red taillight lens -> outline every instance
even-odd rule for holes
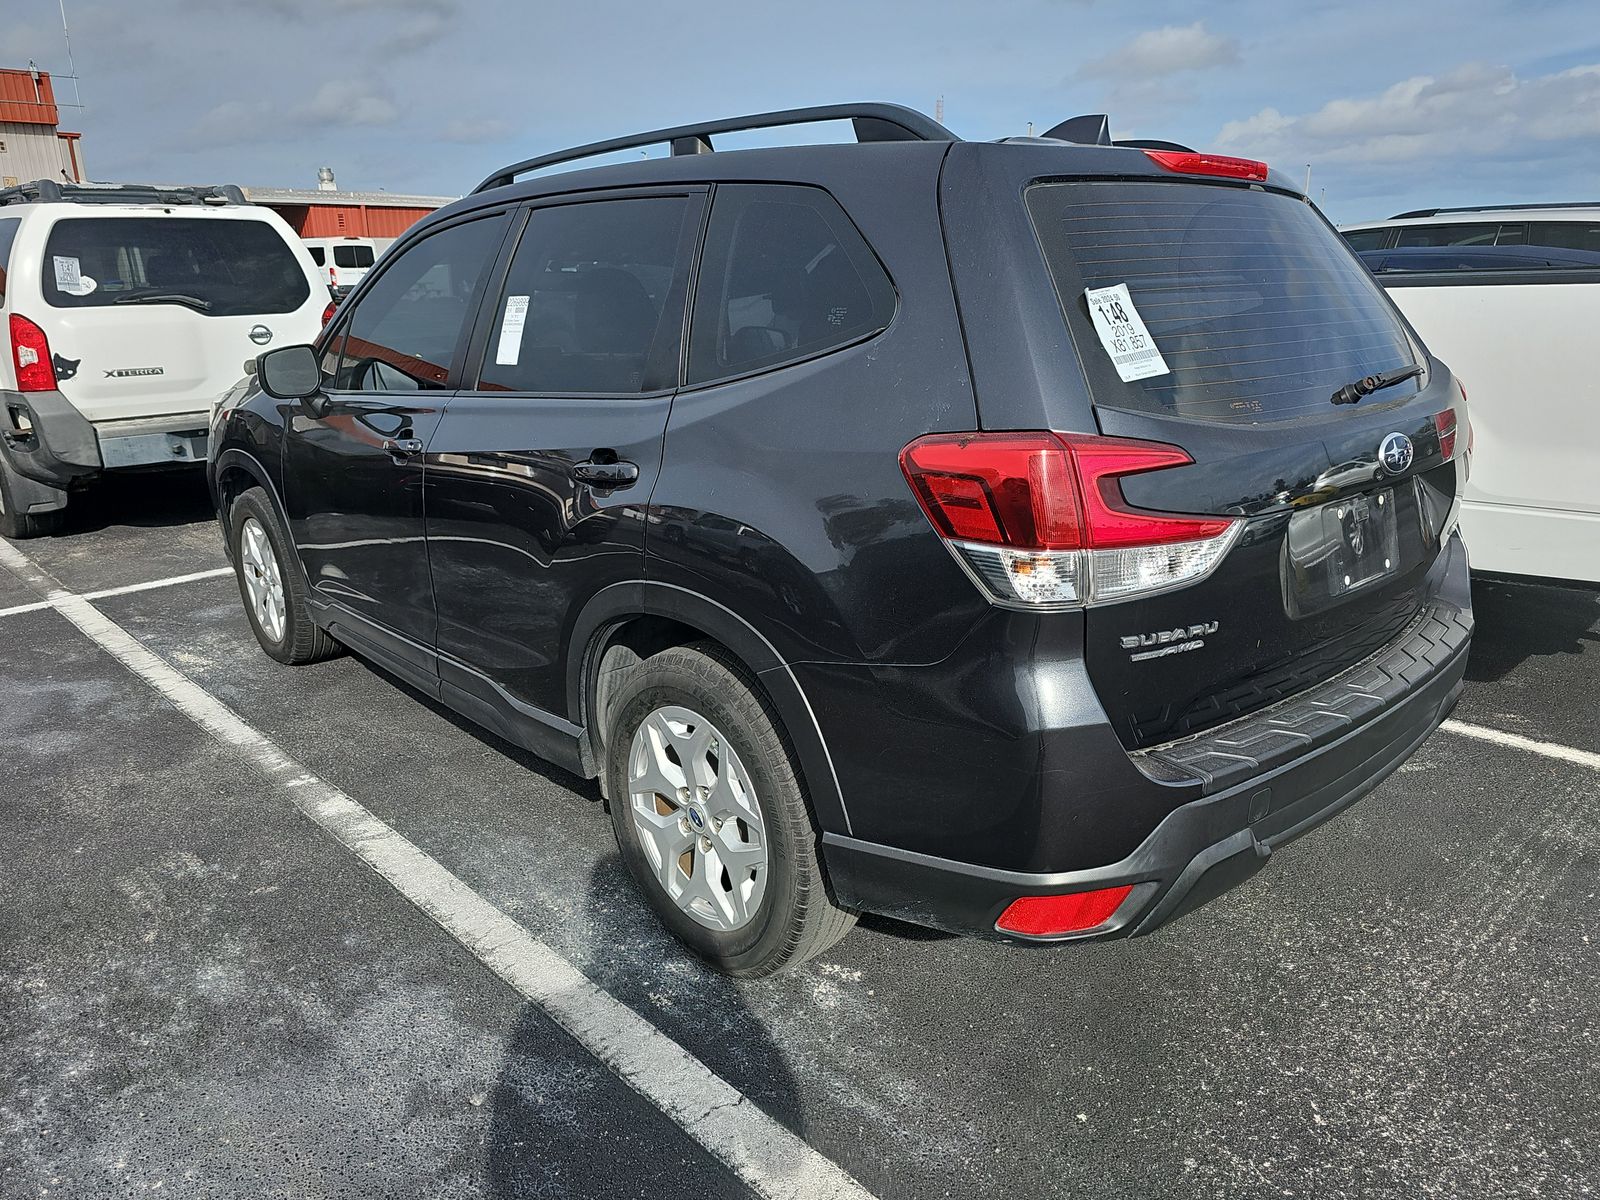
[[[1035,549],[1076,549],[1083,545],[1080,512],[1071,461],[1061,440],[1050,433],[932,435],[914,441],[901,452],[901,467],[928,517],[945,537],[966,541]]]
[[[11,351],[16,372],[18,391],[33,392],[56,390],[57,380],[47,339],[42,329],[32,321],[18,314],[11,314],[9,321]]]
[[[1178,447],[1141,441],[1039,432],[934,434],[910,443],[901,453],[902,470],[929,520],[988,595],[999,604],[1035,608],[1062,608],[1121,599],[1192,583],[1212,570],[1230,545],[1238,522],[1230,518],[1173,514],[1133,509],[1124,499],[1119,480],[1125,476],[1189,464],[1192,459]]]
[[[1132,884],[1116,887],[1061,895],[1022,897],[1011,903],[996,922],[996,927],[1001,931],[1036,937],[1060,935],[1093,929],[1111,918],[1133,890]]]
[[[1269,169],[1266,163],[1241,158],[1194,152],[1145,149],[1144,153],[1164,169],[1178,173],[1213,176],[1263,182],[1268,178]]]
[[[1448,409],[1434,415],[1433,420],[1438,436],[1441,455],[1446,462],[1455,458],[1458,424],[1457,417],[1453,409]]]
[[[1110,548],[1151,545],[1208,538],[1225,532],[1233,523],[1228,519],[1147,512],[1127,506],[1118,481],[1121,477],[1192,463],[1190,456],[1179,447],[1124,439],[1068,436],[1053,433],[933,434],[910,443],[901,454],[902,468],[929,519],[947,538],[1026,549],[1054,550]]]
[[[321,323],[324,327],[330,322],[337,310],[338,304],[337,300],[330,300],[323,312],[321,318]]]

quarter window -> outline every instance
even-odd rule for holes
[[[1390,232],[1387,227],[1344,232],[1342,235],[1353,251],[1359,252],[1383,249]]]
[[[15,236],[20,226],[20,219],[16,218],[0,219],[0,305],[4,304],[9,257]]]
[[[335,388],[348,391],[429,390],[447,386],[451,363],[468,318],[475,311],[488,268],[503,236],[505,219],[499,217],[471,221],[441,230],[412,245],[393,260],[362,297],[344,328],[344,339],[335,374]]]
[[[805,186],[725,185],[717,190],[700,273],[689,355],[689,382],[702,383],[792,362],[850,344],[887,327],[897,301],[892,283],[865,241],[838,204],[823,191]]]
[[[674,386],[683,301],[678,264],[688,200],[680,196],[597,201],[533,209],[517,247],[490,330],[478,390],[566,394],[637,394],[655,385]],[[651,367],[659,362],[666,367],[653,378]]]

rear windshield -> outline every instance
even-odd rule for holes
[[[370,268],[374,262],[374,253],[371,247],[363,245],[339,245],[334,248],[334,266],[345,268]]]
[[[311,294],[301,261],[272,225],[256,220],[185,218],[66,218],[55,223],[46,246],[42,285],[46,302],[60,308],[104,307],[120,303],[176,304],[210,316],[282,313],[297,310]]]
[[[1330,394],[1354,379],[1414,363],[1414,352],[1402,325],[1373,279],[1334,231],[1305,202],[1277,193],[1244,188],[1150,181],[1044,183],[1029,188],[1026,201],[1097,405],[1226,422],[1274,421],[1327,411]],[[1090,315],[1086,291],[1123,285],[1158,352],[1119,372]],[[1402,384],[1385,395],[1396,400],[1416,391],[1416,384]]]

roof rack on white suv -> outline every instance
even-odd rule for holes
[[[165,206],[245,204],[249,203],[239,185],[228,184],[205,187],[140,184],[64,183],[44,178],[0,190],[0,205],[35,203],[135,204],[152,203]]]
[[[1389,220],[1418,219],[1450,214],[1486,212],[1525,212],[1555,210],[1600,208],[1600,201],[1585,202],[1530,203],[1428,208],[1396,214]]]

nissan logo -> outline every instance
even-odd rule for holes
[[[1401,474],[1412,464],[1414,455],[1412,443],[1407,435],[1397,432],[1392,432],[1384,438],[1379,448],[1379,459],[1388,474]]]
[[[248,335],[251,341],[258,345],[265,345],[271,341],[273,334],[269,328],[261,324],[257,324],[249,330]]]

